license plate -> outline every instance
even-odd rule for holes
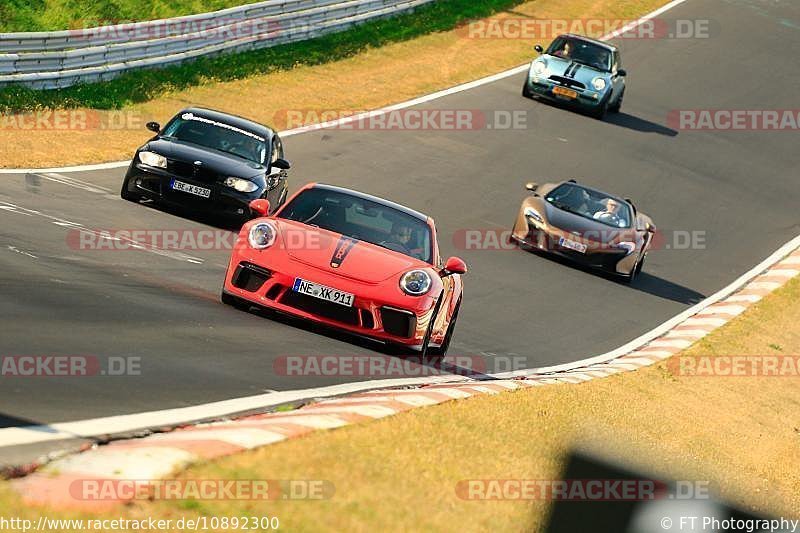
[[[211,189],[206,188],[187,183],[177,180],[173,180],[171,184],[171,189],[184,192],[205,198],[209,198],[211,193]]]
[[[354,299],[354,295],[326,286],[298,278],[296,278],[292,289],[296,292],[348,307],[352,307]]]
[[[558,244],[562,247],[576,251],[580,253],[585,253],[587,249],[587,245],[574,241],[561,237]]]
[[[571,89],[566,88],[558,86],[553,88],[553,93],[560,96],[571,99],[577,98],[578,94],[577,92]]]

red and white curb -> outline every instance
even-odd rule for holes
[[[11,485],[28,505],[44,505],[58,509],[99,510],[109,509],[127,500],[117,495],[99,500],[76,498],[74,487],[83,481],[148,480],[161,479],[193,463],[264,446],[319,430],[331,429],[389,416],[413,409],[476,396],[557,383],[579,383],[649,366],[676,354],[731,320],[800,273],[800,249],[795,251],[754,276],[737,290],[674,324],[664,334],[612,359],[565,370],[517,376],[513,379],[431,384],[412,389],[391,389],[363,392],[317,402],[290,412],[278,412],[248,416],[231,421],[202,424],[136,439],[120,440],[53,461],[27,477],[11,480]]]

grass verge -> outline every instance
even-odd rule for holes
[[[568,450],[575,444],[602,442],[610,453],[657,474],[682,480],[708,480],[715,494],[746,509],[792,518],[800,507],[800,473],[794,464],[800,453],[800,392],[796,378],[757,377],[737,378],[677,376],[666,363],[577,385],[555,385],[447,403],[356,426],[311,435],[217,461],[197,464],[179,475],[184,479],[320,479],[332,482],[337,490],[331,500],[259,503],[238,501],[168,501],[136,503],[117,513],[129,518],[223,516],[279,516],[282,527],[300,531],[324,529],[356,531],[395,530],[542,530],[549,504],[543,501],[464,501],[455,495],[456,482],[468,479],[557,479]],[[800,354],[800,277],[795,279],[686,351],[682,355]],[[14,494],[0,484],[0,506],[7,515],[35,518],[45,511],[24,508]],[[50,512],[50,516],[80,516]]]
[[[164,121],[181,108],[192,103],[243,115],[282,128],[279,118],[288,110],[355,110],[372,109],[491,74],[529,60],[533,52],[530,41],[510,38],[472,39],[454,28],[462,21],[484,17],[509,18],[575,19],[597,17],[608,19],[636,18],[663,4],[663,0],[538,0],[521,3],[517,0],[443,0],[411,14],[358,27],[353,30],[310,41],[243,54],[203,59],[194,63],[167,69],[135,72],[103,84],[79,86],[58,91],[39,92],[17,87],[0,90],[0,118],[6,122],[0,128],[0,165],[7,168],[60,166],[125,159],[149,136],[142,124],[148,120]],[[115,127],[105,127],[101,121],[87,128],[22,128],[9,121],[8,113],[45,109],[121,109],[127,119]]]
[[[259,0],[172,0],[168,2],[148,0],[104,0],[75,2],[71,0],[1,0],[0,5],[0,32],[16,32],[49,31],[72,29],[80,29],[110,24],[160,19],[218,10],[254,2]]]

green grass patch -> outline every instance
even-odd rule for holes
[[[52,31],[93,27],[118,23],[135,22],[208,12],[255,2],[256,0],[172,0],[168,2],[159,0],[0,0],[0,32]]]
[[[242,53],[202,58],[185,64],[159,69],[133,71],[106,82],[76,85],[68,88],[40,91],[17,85],[0,89],[0,113],[27,112],[45,108],[65,108],[86,107],[100,109],[117,109],[127,105],[147,101],[171,92],[200,85],[233,80],[289,69],[301,65],[316,65],[351,57],[367,49],[410,39],[434,32],[447,31],[468,20],[483,18],[522,3],[522,0],[440,0],[409,13],[388,19],[369,22],[346,31],[324,36],[310,40]]]

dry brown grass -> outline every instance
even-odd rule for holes
[[[148,132],[139,125],[149,120],[165,121],[181,108],[190,105],[204,106],[246,116],[260,122],[282,126],[276,119],[284,110],[354,110],[373,109],[492,74],[528,61],[533,54],[531,41],[515,39],[469,39],[456,30],[434,34],[370,50],[348,59],[317,66],[307,66],[237,81],[205,85],[165,95],[159,99],[123,109],[139,127],[114,130],[38,130],[24,131],[0,128],[0,167],[8,168],[61,166],[128,159],[138,145],[148,139]],[[562,19],[600,17],[608,19],[635,18],[663,4],[665,0],[537,0],[525,3],[499,17],[528,17]]]

